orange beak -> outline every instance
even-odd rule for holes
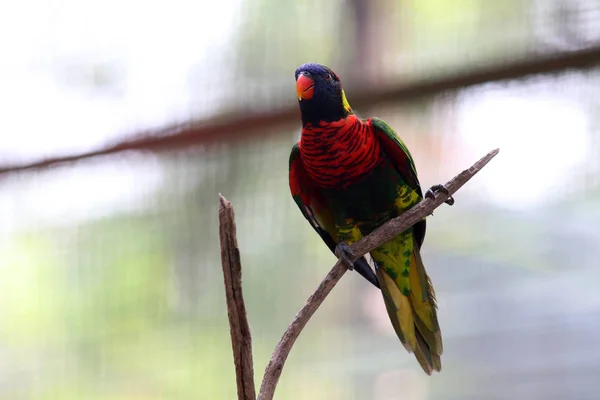
[[[297,92],[298,100],[309,100],[313,98],[314,92],[314,81],[310,78],[304,74],[300,74],[297,79],[296,84],[296,88]]]

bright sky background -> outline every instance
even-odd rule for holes
[[[240,0],[161,0],[157,1],[87,0],[26,0],[0,2],[0,163],[29,161],[51,155],[67,154],[88,150],[149,127],[159,127],[187,119],[191,116],[190,70],[210,59],[211,65],[222,76],[228,72],[219,66],[220,54],[226,49],[240,13]],[[54,223],[69,219],[95,217],[117,208],[128,207],[142,199],[161,179],[160,170],[151,156],[132,163],[116,161],[112,164],[91,162],[74,169],[64,168],[21,181],[14,178],[0,183],[0,234],[24,225]],[[85,71],[86,66],[104,63],[118,65],[116,73],[120,94],[94,92],[75,71]],[[209,114],[218,104],[218,93],[211,93],[211,102],[194,104],[193,115]],[[201,75],[209,84],[214,75]]]
[[[0,2],[0,137],[0,158],[1,162],[32,160],[44,155],[68,153],[90,149],[143,128],[161,126],[186,119],[191,115],[189,79],[192,68],[204,62],[210,56],[215,69],[219,70],[219,54],[227,45],[240,12],[238,8],[241,0],[161,0],[157,1],[123,0],[26,0]],[[114,65],[120,94],[94,93],[81,76],[95,64]],[[218,104],[214,101],[194,106],[194,115],[207,113]]]
[[[537,84],[527,85],[523,88],[503,88],[499,85],[490,85],[483,90],[478,90],[467,96],[458,109],[458,128],[469,158],[468,165],[494,148],[500,147],[501,152],[469,186],[472,191],[482,190],[487,199],[501,207],[512,209],[535,208],[569,195],[578,189],[573,184],[573,178],[595,152],[590,146],[591,128],[585,100],[585,84],[580,77],[556,81],[550,77]]]

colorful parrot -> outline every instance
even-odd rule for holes
[[[375,274],[363,256],[353,263],[354,256],[349,246],[390,219],[401,214],[421,201],[423,196],[413,159],[407,147],[388,124],[377,118],[361,119],[354,114],[347,100],[339,78],[331,69],[319,64],[309,63],[301,66],[295,71],[296,87],[302,119],[302,132],[300,141],[292,147],[289,164],[289,182],[292,195],[303,215],[335,254],[374,285],[381,289],[387,312],[397,335],[408,352],[413,353],[426,374],[441,370],[442,339],[437,317],[437,308],[434,290],[424,267],[420,252],[426,229],[425,219],[369,253],[375,263]],[[435,185],[425,194],[432,197],[435,191],[448,192],[442,185]],[[455,202],[451,197],[446,202],[451,205]]]

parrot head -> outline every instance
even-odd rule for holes
[[[303,124],[309,123],[314,124],[321,122],[327,122],[336,121],[347,116],[353,112],[347,100],[339,78],[333,71],[324,65],[313,63],[307,63],[298,67],[295,73],[296,83],[296,91],[302,115]]]

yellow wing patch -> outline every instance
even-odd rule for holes
[[[357,224],[353,220],[349,219],[342,224],[336,224],[337,236],[337,242],[345,242],[350,245],[360,240],[363,236]]]
[[[397,186],[397,197],[395,202],[395,206],[398,212],[402,213],[409,209],[418,203],[421,199],[418,193],[406,184],[402,184]]]

